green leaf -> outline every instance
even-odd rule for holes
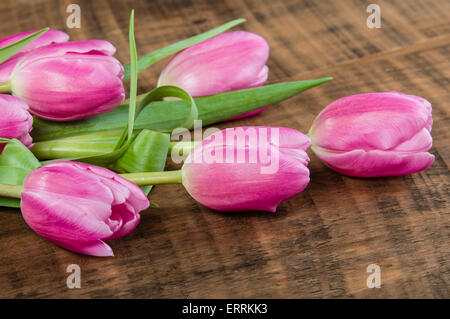
[[[165,166],[170,142],[170,137],[168,134],[147,130],[142,130],[130,145],[122,157],[117,160],[113,165],[113,169],[121,173],[153,172],[163,171]]]
[[[275,104],[306,90],[331,80],[331,77],[312,80],[279,83],[260,87],[235,91],[194,99],[198,112],[198,119],[203,121],[203,125],[210,125],[257,109],[269,105],[276,108]],[[128,105],[124,104],[107,113],[81,120],[62,123],[35,118],[31,134],[35,142],[89,133],[122,129],[126,124]],[[148,129],[163,131],[170,131],[182,125],[188,117],[191,109],[189,104],[185,101],[155,101],[145,106],[136,119],[135,130]]]
[[[168,56],[176,53],[184,49],[201,42],[213,37],[241,23],[245,22],[245,19],[236,19],[211,30],[184,40],[177,42],[147,54],[143,56],[138,59],[138,72],[140,72],[153,64],[159,60]],[[124,65],[124,77],[123,81],[129,80],[130,76],[130,65]]]
[[[23,168],[15,167],[0,166],[0,169],[1,183],[15,185],[22,185],[26,177],[32,170],[28,170]]]
[[[146,106],[153,102],[157,101],[162,100],[166,97],[176,97],[184,101],[189,104],[189,112],[186,117],[184,121],[180,124],[179,128],[184,129],[189,129],[193,128],[195,122],[198,118],[199,112],[195,101],[191,95],[186,91],[179,87],[166,85],[168,86],[162,86],[154,89],[149,93],[141,100],[138,112],[140,113],[144,108]],[[159,130],[166,132],[170,132],[175,128],[171,128],[173,129]]]
[[[129,31],[129,44],[130,48],[131,70],[131,76],[129,104],[128,129],[128,141],[130,141],[132,137],[133,133],[134,124],[136,116],[136,108],[137,86],[138,77],[137,60],[137,53],[135,40],[134,29],[134,10],[132,10],[130,18]],[[118,149],[121,145],[116,146]]]
[[[0,142],[8,142],[0,156],[0,167],[6,167],[19,168],[31,171],[41,166],[40,162],[37,159],[31,151],[23,144],[19,141],[15,139],[9,140],[0,138]],[[0,177],[0,182],[6,183]],[[19,183],[14,185],[20,185]]]
[[[24,180],[27,175],[37,168],[41,166],[40,162],[35,157],[31,151],[19,141],[15,139],[10,140],[8,139],[0,138],[0,142],[4,142],[7,143],[0,156],[0,183],[14,185],[22,185]],[[10,198],[0,196],[0,206],[19,208],[20,206],[20,199]]]
[[[27,45],[47,31],[49,29],[48,27],[43,29],[25,37],[8,45],[4,47],[0,48],[0,63],[2,63],[11,57]]]
[[[160,207],[157,203],[150,201],[150,207],[155,208],[159,208]],[[142,187],[146,187],[148,186],[144,186]]]
[[[147,130],[142,130],[127,149],[123,156],[116,161],[111,168],[116,171],[122,173],[154,172],[163,171],[165,166],[170,142],[170,137],[168,134]],[[145,194],[148,195],[153,185],[141,186]]]

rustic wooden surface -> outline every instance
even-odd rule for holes
[[[140,225],[132,235],[110,243],[117,257],[103,259],[78,255],[64,250],[39,237],[28,228],[18,210],[0,209],[0,297],[100,297],[191,298],[214,297],[283,297],[287,298],[322,297],[388,298],[405,297],[448,298],[450,276],[449,203],[449,180],[450,142],[449,136],[450,4],[448,0],[424,1],[375,1],[381,7],[382,29],[366,28],[366,7],[371,1],[293,1],[256,0],[234,1],[116,1],[0,0],[0,37],[26,30],[48,26],[66,31],[76,40],[99,38],[111,41],[118,49],[117,57],[124,63],[128,63],[127,27],[130,9],[136,8],[136,33],[138,52],[142,54],[170,43],[201,32],[238,17],[248,19],[242,28],[263,35],[271,46],[269,83],[333,76],[335,81],[313,89],[272,107],[260,116],[222,125],[280,125],[307,131],[315,115],[330,102],[340,97],[363,92],[396,90],[425,97],[433,103],[433,128],[435,164],[426,171],[409,176],[369,180],[344,177],[328,169],[311,153],[311,182],[305,192],[281,205],[276,214],[256,212],[227,214],[214,212],[195,203],[179,185],[159,186],[150,195],[161,207],[143,213]],[[82,14],[81,29],[69,29],[65,26],[67,5],[73,2],[80,4]],[[79,263],[82,273],[82,289],[66,288],[66,266]],[[141,74],[139,87],[142,92],[154,86],[165,60]],[[373,262],[381,267],[381,289],[368,289],[366,267]]]

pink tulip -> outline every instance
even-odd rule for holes
[[[434,156],[427,152],[432,147],[432,138],[430,134],[432,124],[431,105],[428,101],[420,97],[394,92],[382,92],[355,95],[338,99],[326,107],[315,120],[309,134],[312,140],[312,149],[319,158],[333,170],[346,175],[358,177],[377,177],[403,175],[421,171],[431,166],[434,161]]]
[[[13,94],[23,99],[30,107],[31,113],[39,117],[56,121],[64,121],[80,119],[109,111],[119,105],[125,98],[124,88],[121,80],[123,76],[123,68],[119,61],[111,56],[116,50],[108,41],[96,40],[88,40],[54,44],[31,51],[24,56],[14,69],[10,83]]]
[[[30,173],[26,178],[24,184],[24,190],[21,195],[21,207],[23,216],[28,225],[40,235],[57,245],[72,251],[93,256],[113,256],[113,251],[104,241],[115,239],[128,235],[135,229],[140,220],[139,212],[149,207],[148,199],[139,187],[107,169],[76,162],[54,162]]]
[[[25,102],[16,97],[9,95],[0,94],[0,137],[11,139],[15,138],[21,141],[25,146],[30,147],[32,146],[32,139],[29,133],[32,129],[33,120],[32,117],[28,111],[28,107]],[[0,154],[5,145],[0,143]]]
[[[181,87],[195,97],[199,97],[261,86],[265,83],[268,77],[268,68],[266,64],[269,54],[269,47],[265,39],[258,35],[243,31],[236,31],[219,35],[190,47],[177,54],[164,69],[159,77],[158,86],[167,85],[173,85]],[[244,117],[262,112],[266,107],[240,116],[235,118]]]
[[[60,43],[69,41],[69,36],[65,33],[61,31],[55,30],[48,30],[38,38],[34,40],[23,48],[17,53],[7,60],[0,65],[0,82],[4,82],[8,81],[13,70],[15,66],[19,61],[22,56],[27,52],[31,51],[37,48],[42,47],[54,43]],[[4,47],[29,35],[39,30],[34,30],[32,31],[28,31],[8,36],[4,38],[0,39],[0,48]]]
[[[273,127],[237,127],[224,130],[209,136],[194,148],[187,158],[182,169],[182,183],[193,198],[205,206],[220,211],[236,211],[259,210],[275,212],[277,207],[281,202],[290,198],[303,191],[309,183],[308,156],[305,151],[311,145],[308,137],[294,129]]]

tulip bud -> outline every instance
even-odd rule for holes
[[[69,36],[65,33],[61,31],[55,30],[48,30],[39,37],[27,45],[7,60],[0,64],[0,82],[4,82],[8,81],[13,70],[15,66],[19,61],[20,59],[25,53],[44,46],[54,43],[60,43],[69,41]],[[8,36],[4,38],[0,39],[0,48],[4,47],[21,39],[27,36],[36,32],[37,30],[32,31],[28,31]]]
[[[119,105],[125,98],[124,88],[121,80],[123,76],[123,68],[119,61],[111,56],[116,50],[108,41],[96,40],[88,40],[54,44],[34,50],[26,54],[15,67],[10,82],[12,93],[25,101],[30,107],[30,112],[39,117],[55,121],[64,121],[80,119],[109,111]]]
[[[32,129],[33,119],[29,113],[27,104],[18,98],[10,95],[0,94],[0,137],[3,138],[13,139],[14,138],[20,140],[26,147],[31,147],[32,143],[32,139],[29,133]],[[5,146],[3,142],[0,146],[0,154]]]
[[[265,39],[258,35],[243,31],[236,31],[219,35],[190,47],[177,54],[162,71],[158,81],[158,86],[167,85],[174,85],[182,88],[188,92],[194,97],[199,97],[261,86],[266,82],[268,75],[268,68],[266,64],[269,54],[269,47]],[[266,108],[262,108],[240,116],[239,118],[262,112]]]
[[[305,151],[311,145],[308,137],[294,129],[277,127],[238,127],[224,130],[211,135],[198,144],[188,156],[182,169],[182,183],[193,198],[205,206],[220,211],[235,211],[258,210],[274,212],[279,204],[304,190],[309,183],[308,156]]]
[[[128,235],[135,229],[140,220],[139,212],[149,207],[149,201],[140,188],[109,170],[91,165],[74,162],[54,162],[30,173],[26,178],[24,184],[24,189],[21,195],[21,208],[23,217],[29,226],[40,235],[57,245],[72,251],[93,256],[113,256],[112,250],[104,241],[115,239]]]
[[[418,96],[408,95],[397,92],[381,92],[348,96],[337,100],[326,107],[316,118],[309,133],[312,141],[312,149],[319,158],[333,170],[346,175],[358,177],[377,177],[403,175],[421,171],[431,166],[434,161],[434,156],[427,152],[432,147],[432,138],[430,134],[432,124],[431,105],[428,101]]]

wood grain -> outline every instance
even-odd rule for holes
[[[371,1],[295,1],[252,0],[238,1],[134,1],[78,0],[82,13],[81,29],[68,29],[65,24],[67,17],[66,6],[73,1],[44,0],[34,1],[0,0],[0,37],[26,30],[47,26],[67,31],[75,40],[96,38],[110,40],[118,48],[117,57],[124,63],[128,63],[127,27],[130,8],[136,8],[136,36],[138,52],[142,54],[239,17],[248,19],[242,28],[265,36],[271,47],[269,83],[333,75],[333,81],[272,107],[259,116],[219,125],[280,125],[307,131],[314,118],[323,107],[339,97],[364,92],[395,90],[424,97],[433,103],[433,129],[434,145],[431,151],[437,158],[431,169],[409,176],[368,180],[344,177],[328,169],[311,153],[311,183],[302,194],[282,204],[276,214],[256,212],[227,214],[211,211],[199,205],[178,185],[159,186],[150,195],[161,207],[143,213],[140,225],[132,235],[110,243],[117,257],[104,259],[77,255],[55,246],[33,233],[24,222],[18,210],[0,209],[0,297],[40,298],[77,297],[140,297],[151,298],[254,297],[313,298],[352,297],[356,298],[405,297],[448,298],[450,282],[449,138],[450,62],[450,2],[446,0],[420,1],[376,1],[382,12],[382,29],[366,28],[366,7]],[[139,88],[142,93],[153,87],[167,59],[142,73]],[[79,263],[82,273],[82,289],[66,288],[66,266]],[[373,263],[381,266],[381,289],[368,289],[366,267]]]

